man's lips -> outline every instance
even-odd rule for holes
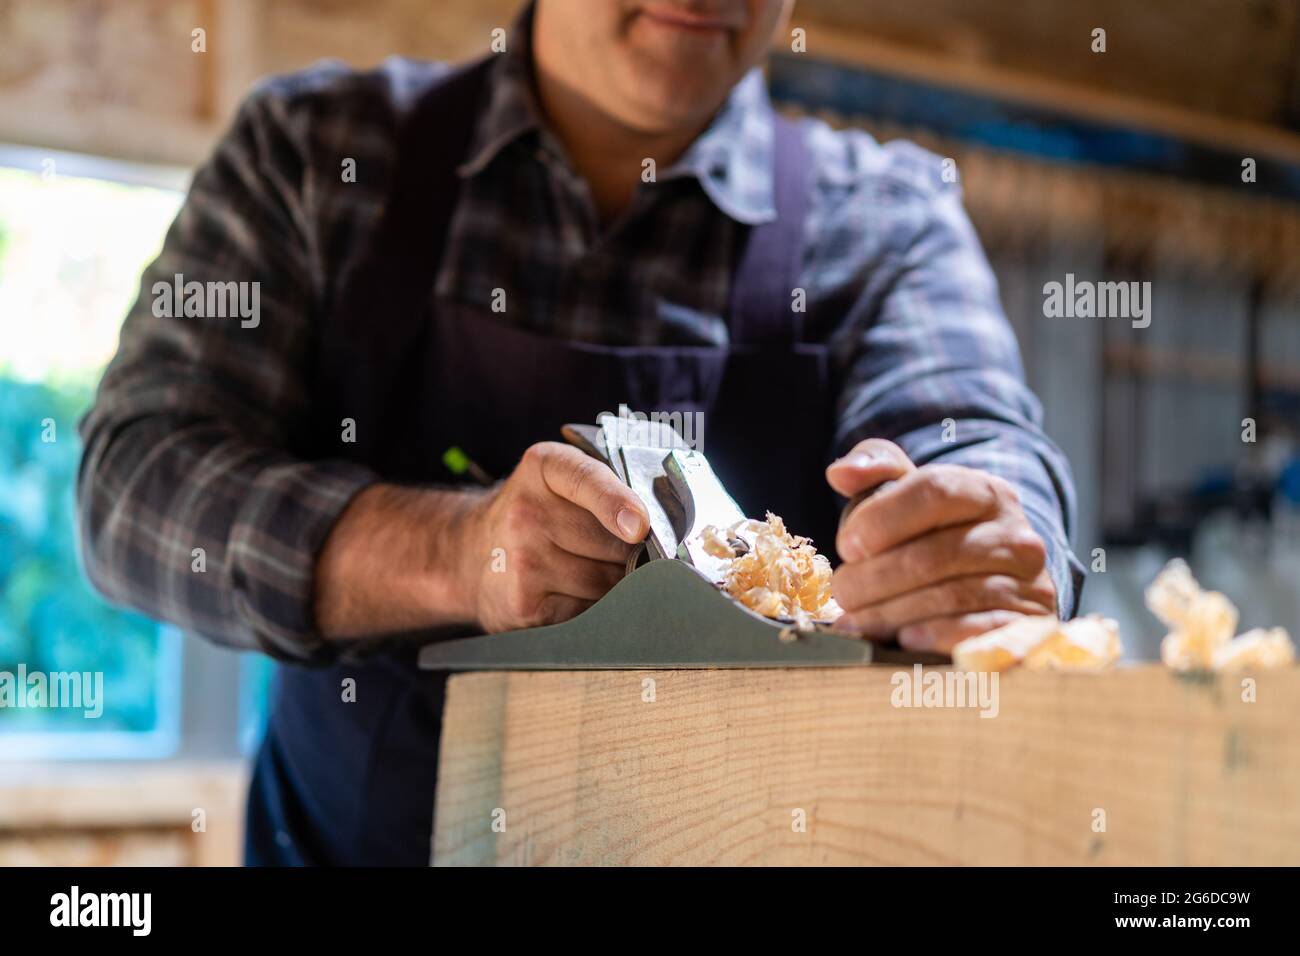
[[[717,32],[735,29],[737,26],[718,14],[693,11],[670,5],[653,5],[644,7],[639,11],[649,20],[661,25],[696,32]]]

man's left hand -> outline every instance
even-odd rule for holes
[[[827,469],[827,479],[837,492],[849,498],[891,482],[846,512],[835,545],[843,562],[833,574],[832,593],[845,612],[836,627],[879,640],[896,636],[904,649],[948,653],[959,642],[1024,616],[1056,613],[1056,591],[1046,567],[1046,547],[1025,516],[1014,488],[1005,480],[986,472],[957,465],[933,464],[917,468],[897,445],[882,439],[866,439]]]

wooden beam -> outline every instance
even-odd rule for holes
[[[1300,164],[1300,135],[1278,126],[1228,118],[1041,75],[923,50],[829,23],[800,19],[798,25],[807,30],[807,55],[850,66],[858,66],[1058,112],[1106,124],[1152,130],[1243,156],[1265,156],[1291,164]],[[790,52],[783,41],[777,49]]]
[[[485,673],[456,676],[448,686],[437,802],[434,864],[459,864],[1300,864],[1300,669],[1264,674],[1257,679],[1255,703],[1244,702],[1240,677],[1180,678],[1152,664],[1097,675],[1014,672],[1000,679],[997,717],[983,718],[976,709],[892,707],[896,665],[793,671]],[[807,831],[796,828],[802,810]]]
[[[799,0],[794,9],[794,23],[807,19],[847,33],[864,33],[953,59],[982,62],[1139,99],[1166,103],[1197,112],[1268,124],[1283,123],[1286,87],[1294,60],[1293,34],[1300,24],[1300,7],[1292,0],[1100,0],[1073,3],[1060,0]],[[1106,53],[1093,53],[1093,30],[1106,29]]]

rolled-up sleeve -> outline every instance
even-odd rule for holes
[[[1041,406],[1026,384],[1015,335],[1001,307],[996,280],[961,203],[960,188],[939,178],[939,159],[914,148],[892,157],[909,175],[897,173],[877,221],[888,226],[884,253],[878,258],[853,307],[840,347],[843,376],[837,418],[836,453],[843,453],[864,437],[882,437],[897,442],[918,465],[941,461],[981,469],[1004,478],[1017,488],[1026,516],[1045,543],[1061,616],[1075,614],[1084,572],[1070,545],[1076,506],[1069,464],[1058,447],[1043,433]]]
[[[222,643],[299,661],[327,660],[333,649],[314,629],[313,584],[315,559],[338,516],[357,492],[378,478],[369,470],[341,460],[302,461],[290,451],[306,420],[313,326],[322,286],[303,195],[306,163],[275,98],[262,93],[248,99],[232,128],[197,175],[159,256],[143,275],[139,297],[123,325],[118,352],[105,372],[93,406],[80,425],[84,449],[77,485],[82,560],[91,582],[108,598]],[[239,283],[249,297],[256,283],[258,315],[184,316],[158,283],[174,288],[178,275],[183,283]]]

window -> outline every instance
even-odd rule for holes
[[[137,294],[141,270],[155,256],[183,198],[185,172],[145,168],[45,151],[0,147],[0,759],[161,757],[181,747],[184,644],[176,630],[109,605],[93,592],[79,568],[75,531],[74,486],[81,449],[76,426],[91,401],[98,378],[116,346],[119,325]]]

